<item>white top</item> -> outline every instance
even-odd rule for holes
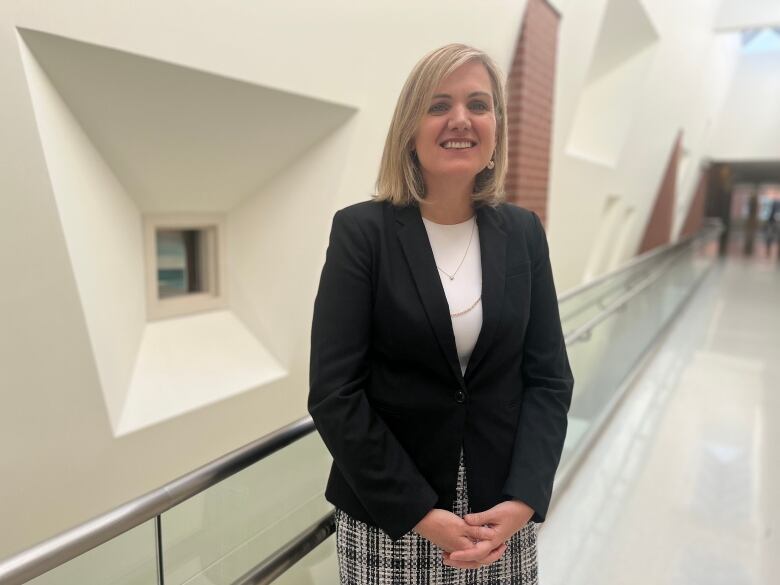
[[[464,311],[480,298],[482,289],[482,274],[478,227],[475,214],[467,221],[455,224],[439,224],[422,217],[437,266],[451,275],[457,270],[453,281],[442,271],[437,269],[450,309],[450,314]],[[482,304],[480,300],[469,312],[451,318],[461,370],[464,374],[482,325]]]

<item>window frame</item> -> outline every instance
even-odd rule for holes
[[[214,214],[155,214],[143,216],[144,231],[147,319],[151,321],[219,309],[226,307],[225,232],[225,216]],[[196,230],[205,232],[205,251],[202,257],[206,267],[203,271],[207,285],[205,292],[191,293],[163,298],[159,298],[159,287],[157,257],[157,231],[162,229],[167,230]]]

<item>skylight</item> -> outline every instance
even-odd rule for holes
[[[780,26],[773,28],[766,28],[746,30],[742,32],[742,49],[743,53],[760,53],[774,51],[780,51]]]

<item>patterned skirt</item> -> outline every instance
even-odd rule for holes
[[[342,510],[335,508],[336,545],[341,585],[538,585],[536,544],[537,540],[537,523],[530,522],[511,537],[501,558],[489,565],[473,569],[462,569],[444,565],[442,561],[442,550],[427,539],[411,531],[394,543],[383,530],[354,519]],[[452,512],[461,517],[473,511],[469,508],[463,452],[461,448],[456,494]]]

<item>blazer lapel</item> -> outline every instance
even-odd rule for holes
[[[402,207],[393,206],[397,222],[397,233],[423,305],[445,357],[457,380],[465,389],[465,380],[484,356],[496,331],[504,292],[506,248],[506,234],[501,226],[501,219],[495,209],[479,206],[476,210],[481,253],[482,275],[482,299],[483,323],[464,376],[461,372],[448,304],[418,205],[409,205]]]
[[[498,325],[504,298],[505,284],[507,235],[503,228],[502,218],[496,209],[480,205],[477,209],[477,216],[481,254],[482,278],[482,300],[483,320],[481,329],[475,346],[468,362],[464,378],[469,379],[477,366],[487,353],[494,339]]]

